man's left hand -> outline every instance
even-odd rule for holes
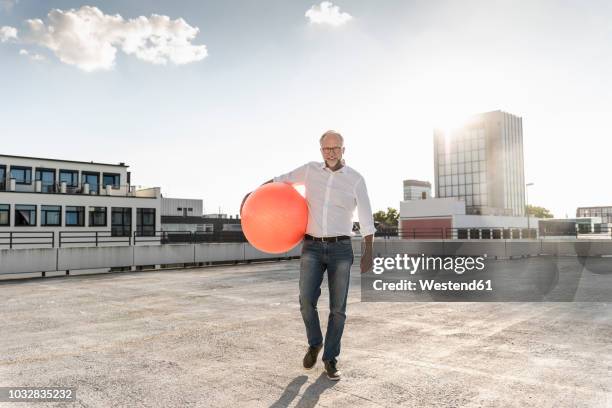
[[[372,253],[371,250],[367,250],[362,254],[360,264],[361,272],[362,274],[371,270],[373,265],[372,257]]]

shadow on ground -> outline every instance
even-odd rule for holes
[[[301,395],[301,398],[294,407],[299,408],[312,408],[316,406],[322,394],[328,389],[334,386],[336,383],[328,379],[323,372],[317,379],[316,381],[308,386]],[[287,408],[298,395],[300,395],[300,388],[307,382],[308,378],[306,375],[300,375],[291,381],[287,386],[278,400],[271,405],[270,408]]]

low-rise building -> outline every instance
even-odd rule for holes
[[[609,235],[607,228],[602,228],[602,225],[608,225],[606,224],[602,224],[602,219],[599,217],[579,217],[575,218],[555,219],[552,218],[539,220],[539,233],[542,238],[574,238],[581,234],[602,234]]]
[[[101,239],[119,242],[129,242],[134,234],[142,236],[153,236],[160,225],[160,209],[161,195],[159,187],[139,189],[131,185],[131,175],[125,163],[113,164],[19,156],[0,155],[0,247],[17,247],[21,243],[33,242],[32,236],[36,240],[49,239],[55,247],[63,242],[78,241],[83,233],[97,232]]]
[[[238,216],[234,217],[223,214],[209,214],[203,215],[203,200],[199,199],[189,199],[167,198],[163,197],[162,200],[161,228],[164,240],[170,242],[203,241],[243,241],[244,237],[242,233],[241,222]]]
[[[596,206],[594,207],[578,207],[576,213],[576,218],[587,217],[600,217],[603,224],[612,224],[612,206]]]
[[[425,200],[409,200],[400,202],[400,237],[407,239],[475,239],[506,238],[518,238],[537,237],[536,231],[539,219],[533,217],[511,216],[487,215],[475,215],[467,214],[465,201],[455,197],[448,198],[436,198]],[[527,230],[531,231],[530,236]]]

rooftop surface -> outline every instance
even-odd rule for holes
[[[612,407],[612,304],[598,303],[360,303],[360,276],[354,268],[339,366],[344,378],[335,384],[325,378],[320,361],[311,372],[300,367],[306,343],[298,302],[299,261],[280,262],[195,269],[91,275],[0,282],[0,321],[0,386],[76,386],[78,402],[68,406],[91,407],[129,406],[134,407],[458,407]],[[322,327],[327,323],[328,293],[325,279],[320,304]]]

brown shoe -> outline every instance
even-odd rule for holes
[[[326,372],[328,379],[333,380],[331,381],[336,381],[340,380],[341,376],[341,372],[337,369],[336,365],[336,361],[332,360],[324,360],[324,363]]]
[[[303,359],[303,364],[304,368],[309,370],[313,368],[317,360],[318,355],[321,349],[322,349],[322,345],[320,345],[316,347],[309,346],[309,347]]]

